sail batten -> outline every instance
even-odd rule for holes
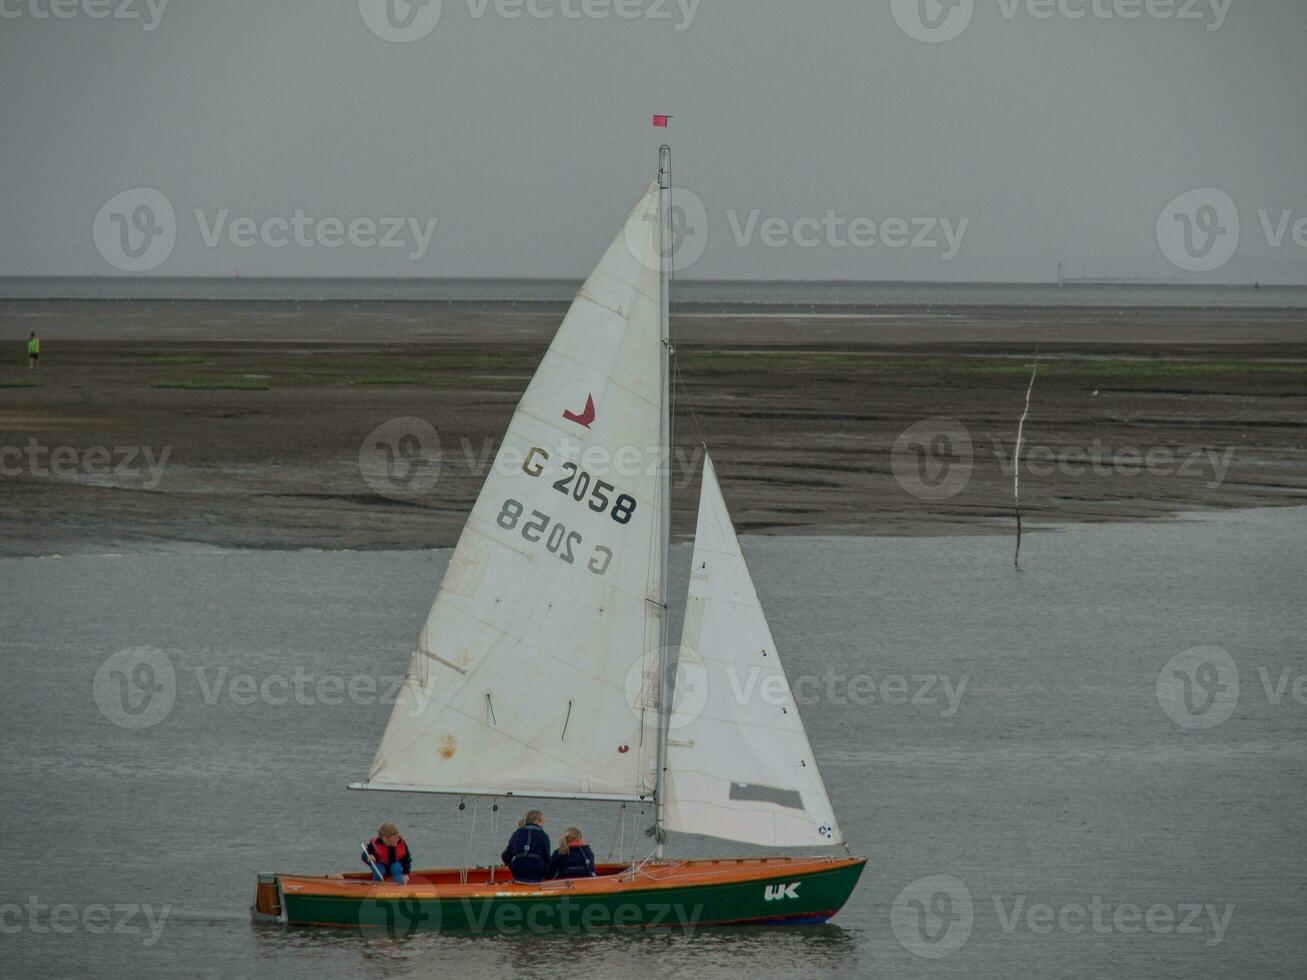
[[[453,794],[613,800],[649,799],[655,786],[656,723],[639,696],[657,652],[663,598],[659,575],[664,544],[657,525],[666,474],[659,462],[665,393],[661,380],[661,230],[658,184],[652,183],[581,289],[520,401],[459,541],[424,627],[365,786]]]
[[[691,575],[679,660],[678,693],[669,724],[666,829],[770,846],[821,846],[844,841],[803,724],[718,484],[711,458],[705,460]]]

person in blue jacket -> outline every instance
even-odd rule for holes
[[[548,875],[550,858],[550,844],[548,836],[542,828],[544,817],[540,810],[530,810],[519,823],[501,857],[502,861],[507,865],[516,881],[536,883],[545,880]]]
[[[557,879],[592,877],[596,875],[594,854],[590,846],[585,843],[581,831],[577,828],[571,827],[564,830],[559,847],[553,854],[550,864],[550,877]]]

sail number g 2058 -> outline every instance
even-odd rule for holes
[[[615,496],[617,489],[613,484],[596,478],[570,461],[561,464],[566,475],[552,484],[554,489],[578,502],[584,501],[594,513],[607,513],[618,524],[624,526],[630,524],[638,505],[636,499],[628,494],[622,493]],[[544,471],[543,463],[549,459],[549,452],[536,446],[527,455],[522,467],[523,471],[533,477],[540,477]]]
[[[520,528],[521,536],[529,542],[538,544],[543,541],[546,549],[568,564],[574,564],[576,560],[574,548],[581,545],[583,541],[582,535],[560,523],[553,522],[549,516],[537,510],[531,512],[531,520],[522,523],[526,505],[512,498],[506,500],[497,518],[497,524],[506,531]],[[588,569],[597,575],[605,574],[613,558],[612,550],[603,546],[597,546],[587,565]]]

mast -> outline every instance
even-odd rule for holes
[[[671,147],[664,144],[659,151],[660,222],[661,250],[660,274],[661,286],[660,312],[661,316],[661,410],[660,465],[664,467],[660,505],[659,529],[661,548],[658,674],[659,680],[659,715],[655,791],[655,827],[656,857],[663,857],[665,795],[664,791],[671,690],[668,674],[668,578],[670,535],[671,390],[670,385],[670,271],[672,261],[671,208]]]

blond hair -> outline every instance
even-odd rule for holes
[[[529,824],[542,824],[544,819],[544,813],[536,808],[527,812],[525,816],[518,823],[519,828]]]
[[[398,836],[399,832],[395,824],[390,822],[383,822],[379,828],[378,832],[378,836],[383,839],[390,836]]]
[[[580,843],[583,839],[582,831],[575,827],[570,827],[564,830],[558,849],[561,853],[565,854],[569,853],[573,842]]]

